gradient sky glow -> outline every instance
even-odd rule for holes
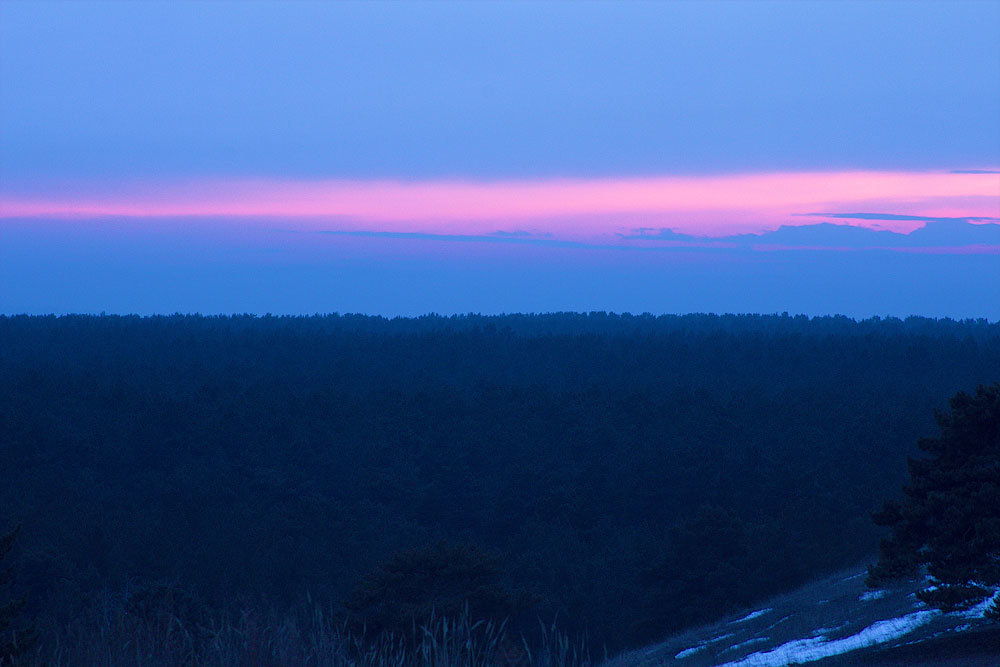
[[[245,2],[0,2],[0,312],[136,311],[359,311],[385,314],[573,308],[663,312],[736,310],[1000,317],[1000,133],[1000,2],[947,2],[405,3]]]

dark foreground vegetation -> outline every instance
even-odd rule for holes
[[[932,584],[916,595],[924,602],[946,611],[966,609],[994,595],[1000,584],[1000,382],[987,386],[979,386],[973,394],[961,392],[950,400],[951,411],[936,414],[941,436],[922,438],[917,445],[926,455],[908,460],[909,478],[901,499],[889,499],[873,517],[875,522],[892,530],[880,543],[879,560],[869,569],[868,582],[873,587],[899,578],[915,576],[925,565]],[[1000,610],[994,601],[986,615],[1000,621]]]
[[[690,315],[674,317],[557,314],[551,315],[388,320],[368,317],[0,317],[0,536],[19,524],[10,596],[28,600],[15,623],[37,618],[38,651],[64,652],[126,641],[128,651],[160,631],[183,643],[189,655],[266,636],[263,645],[301,652],[324,637],[341,648],[388,630],[412,656],[419,651],[418,623],[442,629],[441,613],[490,633],[500,663],[539,664],[537,646],[588,646],[594,655],[632,646],[748,605],[833,570],[871,559],[883,531],[868,518],[871,510],[899,491],[918,437],[933,431],[933,415],[957,391],[1000,379],[1000,325],[969,321]],[[572,642],[535,629],[555,618]]]

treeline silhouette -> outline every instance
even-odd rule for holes
[[[435,553],[489,554],[491,590],[518,591],[519,612],[531,618],[558,616],[561,628],[612,650],[653,640],[681,627],[717,617],[832,570],[871,559],[881,534],[868,513],[900,488],[917,439],[934,428],[933,414],[957,391],[1000,379],[1000,325],[975,321],[688,315],[557,314],[395,319],[361,316],[276,317],[122,316],[0,317],[0,534],[20,523],[13,594],[28,596],[27,615],[37,617],[41,641],[91,608],[104,596],[172,587],[208,610],[290,608],[305,599],[327,601],[345,615],[379,581],[377,563],[405,563],[414,550],[447,543]]]

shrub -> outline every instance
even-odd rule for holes
[[[356,585],[344,605],[353,615],[354,626],[377,634],[384,633],[415,639],[420,627],[429,624],[435,619],[469,616],[474,621],[491,621],[499,623],[528,609],[538,601],[534,596],[523,590],[513,590],[503,583],[499,558],[476,547],[440,542],[431,546],[401,551],[376,567]]]

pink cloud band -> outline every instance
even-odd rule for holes
[[[634,227],[669,227],[684,233],[716,235],[773,228],[782,224],[811,224],[818,219],[796,217],[796,213],[860,211],[927,216],[1000,218],[1000,173],[842,171],[838,172],[773,173],[731,175],[476,182],[460,181],[214,180],[185,183],[139,183],[94,186],[72,193],[55,188],[44,194],[0,193],[0,218],[31,217],[64,218],[119,216],[138,218],[173,217],[284,218],[299,229],[328,228],[335,217],[338,228],[374,228],[387,231],[422,231],[448,233],[485,233],[512,226],[570,237],[594,237]],[[905,232],[921,225],[917,221],[855,221],[851,223]]]

